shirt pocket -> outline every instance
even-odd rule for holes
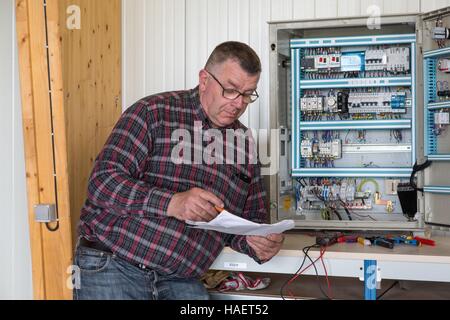
[[[232,167],[227,169],[227,174],[229,178],[229,184],[224,191],[225,195],[225,199],[226,209],[232,213],[241,215],[243,213],[247,199],[249,195],[250,188],[251,182],[251,177],[245,172],[236,168]]]

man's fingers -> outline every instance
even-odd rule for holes
[[[220,211],[216,210],[216,207],[223,207],[224,205],[221,199],[220,199],[212,193],[200,188],[193,188],[188,191],[175,194],[169,204],[167,211],[168,215],[175,218],[183,221],[187,220],[200,221],[209,221],[215,218]]]
[[[273,248],[278,247],[282,242],[283,244],[283,236],[281,235],[275,235],[274,233],[274,236],[270,235],[268,237],[256,236],[248,236],[248,239],[253,243],[259,247],[264,248]]]
[[[254,242],[252,239],[247,238],[248,245],[256,252],[258,256],[268,248],[265,248],[259,244]]]
[[[216,210],[206,201],[201,201],[195,204],[195,206],[194,211],[199,215],[205,219],[203,220],[209,221],[215,218],[217,214]]]
[[[216,214],[217,216],[217,211],[213,205],[208,201],[201,198],[200,197],[198,204],[198,205],[206,211],[215,216]]]
[[[195,206],[187,211],[187,220],[198,221],[208,222],[208,221],[212,220],[211,216],[208,215],[204,210],[199,207]]]
[[[247,239],[248,244],[255,252],[258,257],[262,260],[270,259],[275,253],[274,249],[270,248],[271,247],[264,246],[259,243],[256,243],[250,239]]]
[[[248,242],[252,244],[255,247],[262,251],[263,251],[267,250],[268,246],[268,240],[264,241],[264,238],[256,236],[250,236],[248,237],[247,238]]]
[[[250,236],[250,237],[254,243],[256,243],[262,246],[264,246],[271,245],[273,241],[271,241],[265,237],[259,236]]]
[[[284,235],[282,234],[269,234],[267,237],[268,240],[278,243],[282,243],[284,240]]]
[[[255,236],[247,236],[246,238],[248,244],[255,252],[258,257],[262,260],[267,260],[272,258],[280,250],[282,242],[278,242],[268,239],[269,237]],[[269,236],[270,238],[275,239],[282,235]]]
[[[222,208],[224,207],[224,205],[221,199],[220,199],[212,193],[207,191],[204,191],[199,194],[199,196],[203,199],[208,201],[213,205]]]

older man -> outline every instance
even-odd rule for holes
[[[246,219],[261,223],[266,220],[265,193],[259,165],[251,160],[251,136],[246,136],[248,144],[242,147],[234,139],[227,141],[225,133],[230,130],[247,130],[238,120],[249,104],[258,99],[257,86],[261,71],[261,63],[256,53],[248,45],[238,42],[225,42],[215,48],[204,67],[199,73],[199,85],[191,90],[162,93],[143,98],[124,112],[96,160],[89,182],[87,200],[82,210],[80,226],[80,239],[75,256],[75,263],[80,269],[81,278],[80,287],[74,291],[74,299],[208,299],[208,293],[198,279],[206,272],[226,245],[262,263],[270,260],[281,248],[283,235],[273,234],[267,237],[234,235],[191,228],[186,224],[186,220],[209,221],[218,214],[216,207],[224,208]],[[215,150],[214,161],[193,161],[193,154],[205,148],[208,139],[201,139],[200,146],[184,140],[192,152],[176,154],[184,160],[174,159],[173,149],[181,142],[173,138],[174,131],[181,129],[193,134],[212,131],[221,133],[223,150]],[[243,154],[246,161],[235,161]],[[225,156],[234,162],[221,161]]]

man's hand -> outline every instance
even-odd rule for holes
[[[262,261],[267,261],[269,260],[278,253],[282,246],[284,241],[284,236],[281,234],[271,234],[266,237],[260,236],[247,236],[246,239],[248,244],[255,252],[258,258]]]
[[[223,202],[216,196],[212,193],[199,188],[194,188],[185,192],[177,193],[173,196],[169,204],[167,211],[168,216],[175,218],[182,221],[190,220],[195,221],[205,221],[207,222],[213,219],[217,216],[218,212],[215,208],[215,206],[222,208],[224,207]]]

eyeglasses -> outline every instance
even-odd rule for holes
[[[205,70],[221,87],[223,91],[222,92],[222,96],[227,99],[232,100],[234,100],[241,96],[242,94],[244,103],[248,104],[251,103],[255,102],[259,97],[259,96],[256,90],[251,93],[252,94],[242,93],[237,90],[229,88],[225,88],[217,78],[207,70]]]

